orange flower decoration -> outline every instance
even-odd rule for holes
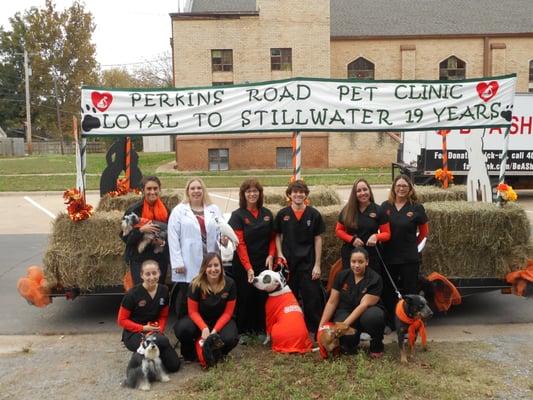
[[[114,191],[109,192],[108,194],[112,197],[122,196],[132,192],[139,194],[142,192],[139,189],[135,188],[130,188],[129,185],[127,178],[126,177],[121,179],[117,179],[116,188],[116,190]]]
[[[440,168],[436,170],[434,175],[436,179],[442,183],[445,181],[445,180],[447,176],[448,182],[452,182],[454,178],[454,177],[451,171],[444,171],[444,170]]]
[[[74,188],[73,189],[69,189],[64,192],[63,197],[67,206],[67,212],[71,220],[75,222],[84,220],[90,217],[94,212],[93,206],[86,204],[83,196],[78,189]]]
[[[511,186],[504,183],[502,183],[497,186],[497,190],[503,201],[505,203],[509,201],[513,202],[517,200],[518,197],[517,194]]]

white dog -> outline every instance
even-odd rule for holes
[[[127,367],[127,376],[122,385],[131,388],[138,388],[141,390],[150,390],[150,382],[158,381],[167,382],[170,380],[163,367],[160,357],[160,352],[156,342],[156,337],[152,335],[143,338],[137,351],[133,353]]]
[[[302,310],[292,292],[281,274],[270,270],[265,270],[255,277],[253,283],[257,289],[268,292],[269,296],[266,303],[266,327],[267,339],[265,345],[269,339],[272,341],[272,350],[284,353],[304,353],[312,350],[312,343],[309,337]]]

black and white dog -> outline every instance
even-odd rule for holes
[[[142,240],[138,243],[138,252],[142,253],[151,242],[154,246],[154,253],[161,253],[164,249],[167,238],[167,224],[157,221],[141,218],[133,212],[125,215],[122,219],[121,225],[123,236],[127,235],[132,231],[134,227],[141,226],[150,222],[159,228],[159,233],[144,233]]]
[[[160,352],[156,342],[156,338],[153,334],[144,337],[137,351],[133,353],[127,367],[126,378],[121,385],[131,388],[137,388],[141,390],[150,390],[150,383],[156,381],[167,382],[170,380],[163,367],[160,357]]]

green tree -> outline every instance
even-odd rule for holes
[[[32,114],[32,124],[36,133],[40,131],[52,134],[57,137],[61,137],[63,132],[71,132],[72,115],[79,115],[80,88],[81,84],[95,84],[97,80],[97,63],[95,57],[95,46],[91,41],[95,26],[91,13],[85,10],[84,5],[77,0],[62,12],[57,11],[52,0],[47,0],[43,9],[33,7],[23,13],[17,13],[10,19],[11,31],[2,30],[0,38],[0,59],[17,71],[21,70],[22,57],[19,53],[26,49],[30,55],[30,61],[32,72],[30,83]],[[56,112],[56,100],[60,110],[61,126],[59,130]],[[0,68],[0,73],[5,72]],[[10,75],[6,73],[6,79]]]
[[[134,76],[124,68],[110,68],[102,71],[99,85],[101,86],[115,88],[130,88],[139,87],[140,83],[135,76]]]

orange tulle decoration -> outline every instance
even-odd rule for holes
[[[36,266],[30,266],[27,271],[27,275],[19,279],[17,283],[17,289],[20,295],[26,299],[31,304],[41,308],[46,306],[51,303],[50,291],[44,278],[44,274],[41,267]]]
[[[142,193],[139,189],[135,188],[131,188],[129,185],[128,178],[124,177],[126,178],[118,179],[117,178],[116,189],[115,191],[108,192],[109,196],[113,197],[122,196],[132,192],[138,194]]]

